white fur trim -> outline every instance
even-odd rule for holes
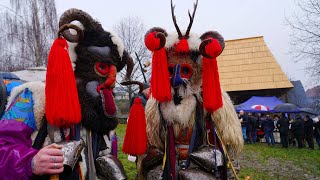
[[[201,43],[200,35],[199,37],[198,35],[194,33],[190,33],[188,40],[188,42],[190,50],[194,50],[198,51],[199,49],[199,47]],[[165,47],[168,49],[172,47],[173,45],[179,41],[178,36],[179,35],[175,32],[168,34],[168,36],[166,38],[166,43]]]
[[[69,48],[68,50],[69,54],[72,64],[72,67],[74,71],[76,67],[75,63],[77,59],[77,55],[75,51],[75,47],[79,44],[78,43],[74,43],[67,41]],[[78,21],[72,21],[71,24],[73,24],[77,26],[81,29],[83,30],[85,29],[83,25],[83,24]],[[76,35],[76,31],[72,29],[70,29],[70,32],[72,35]]]
[[[113,43],[113,44],[117,45],[117,49],[120,57],[122,57],[124,52],[124,45],[122,41],[118,36],[118,35],[112,32],[110,32],[110,36]]]
[[[181,101],[181,104],[177,105],[175,105],[173,101],[161,103],[160,106],[165,120],[170,123],[177,123],[183,126],[183,127],[187,127],[189,124],[191,118],[193,118],[192,115],[196,108],[196,101],[194,97],[193,96],[189,96]]]
[[[75,47],[79,44],[77,43],[72,43],[67,41],[69,48],[68,50],[70,58],[72,65],[73,70],[74,72],[76,68],[76,64],[75,64],[77,59],[77,55],[75,51]]]
[[[25,83],[21,85],[14,88],[13,89],[9,97],[8,98],[7,109],[13,101],[16,96],[17,96],[23,91],[27,88],[32,92],[32,96],[34,101],[33,107],[35,120],[36,122],[37,129],[39,129],[40,128],[42,123],[42,119],[44,115],[45,107],[45,85],[44,83],[40,81],[35,81],[37,82],[31,82]]]
[[[82,177],[84,177],[85,179],[87,172],[86,158],[84,152],[84,148],[81,152],[82,161],[79,162],[80,168],[82,173]]]
[[[127,159],[131,162],[136,162],[137,157],[135,156],[128,155],[128,158]]]

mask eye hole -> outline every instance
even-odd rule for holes
[[[192,76],[193,72],[193,71],[192,67],[188,64],[182,64],[181,67],[180,74],[182,78],[190,78]]]
[[[168,65],[168,69],[170,77],[172,77],[174,73],[174,66],[175,65],[172,64]]]

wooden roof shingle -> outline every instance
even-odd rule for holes
[[[218,63],[220,79],[221,84],[224,90],[228,92],[233,91],[261,90],[268,89],[293,88],[293,86],[285,74],[282,70],[280,66],[267,46],[262,35],[258,37],[255,37],[225,41],[226,46],[222,54],[218,58]]]

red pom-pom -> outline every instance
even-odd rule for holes
[[[149,33],[145,38],[145,44],[147,48],[151,51],[153,51],[157,50],[160,46],[160,39],[155,36],[157,32],[154,31],[154,32]]]
[[[48,121],[51,125],[59,127],[67,127],[74,124],[78,124],[81,120],[81,112],[79,100],[74,73],[72,69],[71,62],[68,52],[68,45],[65,39],[59,38],[54,41],[49,54],[47,69],[45,95],[46,95],[45,106],[45,113]]]
[[[179,41],[176,45],[176,52],[181,53],[186,53],[190,52],[190,51],[187,39],[184,38],[180,40]]]
[[[168,68],[167,63],[167,56],[165,48],[163,48],[164,44],[161,44],[161,35],[159,38],[155,35],[159,32],[153,31],[146,36],[145,41],[146,46],[149,50],[153,51],[152,62],[152,71],[150,83],[151,85],[150,89],[152,96],[156,99],[161,102],[166,101],[170,101],[171,99],[171,93],[170,80]],[[162,40],[165,41],[165,38],[163,34]]]
[[[204,56],[202,60],[202,78],[203,100],[203,104],[205,109],[210,113],[211,113],[218,109],[222,107],[223,104],[222,97],[220,82],[219,78],[218,67],[216,57],[219,56],[222,51],[222,49],[218,41],[218,40],[212,38],[210,43],[208,43],[205,47],[205,53],[212,58],[209,58]]]
[[[146,125],[146,119],[143,106],[142,105],[142,100],[139,98],[134,98],[134,103],[130,110],[130,113],[128,119],[127,125],[126,132],[122,149],[123,153],[124,153],[136,156],[138,155],[142,155],[146,152],[147,148],[147,144]]]
[[[222,51],[222,49],[218,40],[211,38],[211,42],[205,46],[205,50],[206,54],[213,58],[215,58],[219,56]]]

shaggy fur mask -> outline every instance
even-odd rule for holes
[[[77,82],[77,87],[81,106],[82,120],[82,124],[89,129],[102,134],[105,134],[116,127],[118,123],[115,117],[107,117],[104,112],[104,103],[105,99],[96,91],[98,85],[102,84],[108,80],[109,76],[101,76],[97,71],[96,67],[97,63],[103,64],[108,67],[111,65],[115,66],[118,72],[124,68],[127,64],[127,70],[126,79],[130,79],[133,66],[133,62],[130,56],[124,49],[122,41],[114,34],[103,29],[101,24],[95,20],[87,13],[77,9],[70,9],[62,14],[59,23],[60,28],[59,33],[67,39],[69,46],[69,54],[75,71],[75,75]]]

